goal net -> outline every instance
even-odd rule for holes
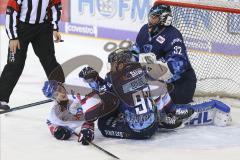
[[[170,5],[173,13],[173,25],[180,30],[184,38],[185,43],[188,50],[189,58],[196,73],[198,81],[195,96],[220,96],[236,98],[240,98],[240,2],[228,2],[205,0],[192,1],[180,0],[157,0],[154,4],[163,4]]]

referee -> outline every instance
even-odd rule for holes
[[[61,36],[58,30],[58,23],[60,19],[61,13],[61,0],[9,0],[7,5],[6,18],[6,22],[5,22],[7,34],[10,40],[9,43],[8,58],[7,63],[4,68],[0,78],[0,110],[6,110],[10,109],[7,103],[9,102],[9,98],[19,78],[22,73],[24,67],[29,43],[31,43],[33,47],[35,53],[38,57],[43,67],[48,79],[53,79],[61,82],[65,81],[63,70],[57,61],[55,55],[53,36],[54,36],[56,42],[60,42]]]

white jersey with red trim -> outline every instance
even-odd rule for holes
[[[61,126],[65,126],[70,128],[73,130],[81,126],[84,120],[84,113],[85,113],[92,108],[101,103],[102,103],[100,98],[98,96],[94,96],[94,95],[86,98],[82,101],[79,101],[79,99],[70,99],[69,97],[69,101],[67,107],[62,107],[57,103],[55,103],[55,104],[51,110],[47,118],[47,123],[50,127],[50,125]]]

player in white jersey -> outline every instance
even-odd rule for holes
[[[92,141],[94,137],[94,123],[91,121],[84,121],[84,117],[83,113],[88,111],[83,109],[85,105],[85,109],[89,109],[93,106],[96,106],[101,104],[101,100],[94,94],[89,95],[89,97],[83,101],[81,100],[79,95],[77,99],[69,98],[68,96],[65,87],[60,83],[56,81],[52,80],[50,81],[46,81],[43,88],[43,92],[46,97],[51,98],[55,100],[55,103],[51,110],[49,115],[47,119],[47,123],[50,130],[53,136],[57,139],[61,140],[65,140],[69,139],[72,135],[77,135],[76,133],[76,129],[80,127],[81,127],[80,135],[79,139],[83,144],[87,144],[87,141]],[[88,104],[91,103],[91,106],[86,106],[84,102],[88,101]]]
[[[69,139],[73,135],[78,136],[78,141],[87,146],[89,141],[90,143],[94,138],[94,121],[100,117],[111,112],[116,108],[118,101],[114,96],[109,93],[102,93],[92,92],[88,94],[82,100],[79,93],[75,96],[76,95],[69,96],[63,84],[54,80],[49,80],[51,81],[46,81],[42,90],[45,96],[55,100],[55,103],[50,112],[47,119],[47,123],[50,130],[53,136],[57,139],[61,140],[65,140]],[[106,97],[112,99],[104,102],[103,101]],[[77,133],[77,129],[81,127],[80,133]]]

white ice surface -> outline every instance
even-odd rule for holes
[[[240,113],[239,100],[221,99],[229,104],[233,105],[232,111],[233,117],[233,125],[225,128],[212,126],[192,127],[170,132],[158,133],[150,140],[133,140],[105,139],[96,128],[95,132],[95,138],[94,142],[100,146],[116,155],[122,159],[137,160],[147,159],[178,160],[201,160],[205,159],[216,160],[239,160],[240,152]],[[77,142],[75,137],[68,141],[59,141],[52,137],[46,125],[45,119],[53,103],[49,103],[0,116],[0,160],[75,160],[110,160],[112,158],[92,146],[83,146]],[[42,85],[46,78],[43,70],[30,45],[28,55],[24,71],[11,97],[9,104],[13,107],[45,99],[41,92]],[[103,49],[103,45],[110,40],[94,39],[90,38],[63,34],[64,43],[56,44],[56,53],[58,61],[62,63],[75,56],[82,54],[93,54],[106,60],[108,55]],[[0,49],[1,71],[5,64],[7,56],[7,47],[8,41],[3,27],[0,27]],[[72,83],[76,77],[80,69],[76,69],[67,79],[67,83]],[[102,75],[107,71],[105,66],[101,73]]]

